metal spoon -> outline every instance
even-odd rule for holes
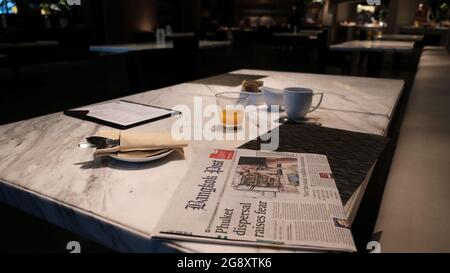
[[[322,124],[318,122],[313,122],[306,120],[291,120],[286,117],[281,117],[279,120],[280,123],[290,123],[307,124],[313,124],[318,126],[322,126]]]
[[[93,145],[97,147],[99,149],[112,148],[120,145],[120,141],[119,140],[115,140],[103,137],[93,136],[94,137],[89,137],[86,139],[88,143]]]

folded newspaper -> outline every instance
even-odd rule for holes
[[[326,155],[289,153],[244,150],[212,150],[196,161],[179,187],[159,223],[154,237],[159,238],[201,242],[274,247],[305,250],[321,250],[355,252],[356,249],[337,188]]]

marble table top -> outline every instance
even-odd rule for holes
[[[323,31],[300,31],[296,33],[282,32],[278,33],[274,33],[273,36],[277,37],[292,38],[313,38],[311,39],[317,38],[317,36]]]
[[[352,28],[368,30],[376,30],[388,28],[385,26],[381,26],[373,24],[370,24],[360,25],[353,23],[349,23],[351,24],[340,24],[340,27],[347,28]]]
[[[424,35],[419,35],[401,34],[383,34],[381,35],[376,37],[376,39],[380,40],[391,41],[403,41],[418,42],[423,41],[424,37]]]
[[[151,42],[147,43],[123,44],[107,45],[98,45],[90,46],[90,51],[104,53],[124,53],[136,51],[146,50],[169,49],[173,49],[174,45],[172,41],[167,41],[164,43]],[[202,49],[214,48],[227,47],[231,45],[231,41],[221,41],[199,40],[199,48]]]
[[[448,27],[443,26],[435,27],[421,27],[407,26],[403,26],[400,28],[400,32],[402,33],[415,34],[438,34],[442,33],[443,34],[447,34],[450,30],[450,28]]]
[[[338,51],[358,51],[381,52],[402,52],[406,53],[414,51],[414,42],[406,41],[394,41],[374,40],[376,41],[368,40],[353,40],[329,46],[331,50]]]
[[[34,42],[30,42],[10,43],[0,43],[0,48],[2,49],[7,48],[5,49],[14,48],[26,48],[41,47],[45,47],[58,46],[60,42],[56,41],[32,41]]]
[[[191,32],[186,32],[184,33],[175,33],[167,34],[166,37],[168,38],[172,38],[189,37],[194,37],[195,35],[195,33]]]
[[[219,251],[233,252],[238,251],[270,251],[266,249],[210,245],[187,243],[167,243],[150,239],[151,235],[167,204],[191,164],[199,153],[207,149],[220,147],[227,149],[235,148],[251,139],[228,141],[190,141],[184,157],[174,154],[160,161],[139,165],[117,162],[106,158],[92,162],[92,151],[80,149],[76,146],[104,126],[70,117],[58,113],[0,126],[0,200],[15,207],[120,251],[140,252],[147,251],[172,251],[176,250],[208,252]],[[404,85],[403,81],[393,80],[252,70],[238,70],[235,74],[264,75],[264,85],[279,88],[291,86],[302,86],[326,93],[320,109],[312,114],[311,118],[323,124],[323,126],[379,135],[386,135],[390,120]],[[240,91],[240,86],[232,87],[191,83],[186,83],[134,95],[124,98],[132,101],[170,108],[183,103],[193,108],[195,96],[200,96],[207,102],[215,103],[215,94],[226,91]],[[169,131],[176,117],[143,125],[130,130]],[[359,205],[356,196],[346,204],[347,214],[355,213]]]

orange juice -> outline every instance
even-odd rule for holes
[[[227,127],[236,127],[240,126],[244,117],[244,114],[242,110],[222,110],[220,113],[220,121],[221,119],[223,125]]]

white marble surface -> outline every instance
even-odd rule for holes
[[[292,33],[286,32],[274,33],[273,35],[274,37],[293,38],[306,38],[317,39],[317,36],[323,31],[298,31],[300,32]]]
[[[361,51],[384,52],[402,52],[406,53],[414,51],[414,42],[406,41],[394,41],[374,40],[376,41],[368,40],[353,40],[329,46],[331,50],[338,51]]]
[[[140,165],[121,163],[107,159],[92,161],[92,151],[78,149],[77,144],[83,142],[85,137],[93,135],[101,126],[94,123],[79,120],[58,113],[11,124],[0,126],[0,200],[27,211],[54,223],[81,234],[113,248],[123,251],[149,251],[164,250],[160,242],[149,239],[153,230],[171,197],[198,152],[209,147],[235,148],[247,141],[191,141],[186,149],[184,158],[175,154],[157,162]],[[267,75],[263,80],[266,85],[282,88],[290,86],[303,86],[326,92],[323,107],[314,113],[311,117],[325,126],[385,136],[395,106],[403,87],[403,82],[396,80],[376,79],[250,70],[241,70],[233,73]],[[225,91],[238,91],[239,87],[230,87],[189,83],[183,84],[130,96],[128,100],[165,107],[173,107],[179,104],[185,104],[193,107],[193,96],[202,96],[206,101],[215,102],[214,94]],[[143,125],[132,130],[162,131],[169,130],[176,118],[170,118]],[[192,244],[180,243],[180,249],[187,248],[192,249]],[[212,251],[211,249],[197,245],[196,251]],[[347,210],[352,211],[357,210],[357,205],[352,204]],[[231,252],[236,248],[226,247]]]
[[[32,41],[34,42],[30,42],[10,43],[0,43],[0,48],[26,48],[41,47],[58,46],[60,43],[57,41]]]
[[[428,34],[445,33],[449,31],[450,31],[450,28],[448,27],[443,26],[435,27],[421,27],[407,26],[403,26],[400,28],[400,32],[403,33],[412,33],[416,34],[417,33],[424,34]]]
[[[419,35],[401,34],[383,34],[376,37],[378,40],[393,41],[403,41],[418,42],[423,41],[424,37],[424,35]]]
[[[191,37],[195,37],[195,33],[193,32],[178,32],[176,33],[166,34],[166,37],[170,39],[170,38],[174,38]]]
[[[280,89],[290,87],[299,86],[312,89],[316,92],[323,92],[325,95],[320,109],[358,114],[371,114],[391,117],[400,93],[404,86],[404,82],[400,80],[369,78],[312,74],[283,72],[246,70],[241,70],[237,73],[260,75],[269,75],[271,76],[263,79],[264,85]],[[238,87],[233,90],[240,90]],[[380,132],[374,132],[376,135]],[[337,126],[337,123],[332,126]]]
[[[117,53],[115,54],[137,51],[146,50],[169,49],[173,49],[174,45],[172,41],[167,41],[164,43],[158,43],[154,42],[144,43],[124,44],[104,45],[96,45],[90,46],[90,51],[104,53]],[[199,40],[199,48],[202,49],[214,48],[223,47],[227,47],[231,45],[231,41],[221,41]]]
[[[340,24],[341,27],[352,28],[368,30],[376,30],[385,29],[386,27],[387,26],[382,26],[375,24],[370,24],[358,25],[354,23],[347,24],[343,23]]]

